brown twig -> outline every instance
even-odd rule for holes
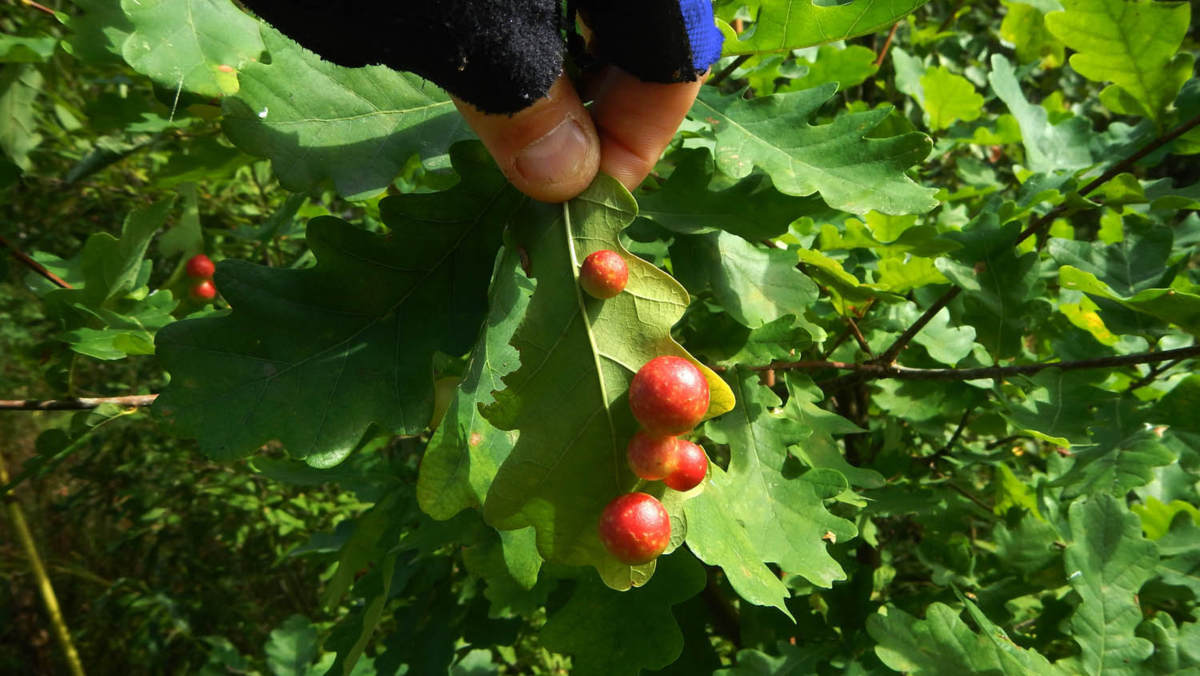
[[[1130,168],[1138,162],[1200,125],[1200,115],[1197,115],[1173,130],[1151,142],[1140,150],[1113,165],[1099,176],[1080,189],[1078,193],[1082,198]],[[1018,244],[1049,226],[1056,218],[1068,209],[1064,202],[1034,221],[1019,235],[1014,244]]]
[[[707,85],[717,86],[725,79],[729,77],[735,71],[747,62],[753,55],[749,54],[745,54],[738,57],[724,69],[713,77],[706,81]]]
[[[36,411],[41,410],[83,410],[92,409],[104,404],[115,404],[121,406],[137,408],[151,405],[157,397],[157,393],[148,395],[134,395],[111,397],[64,399],[60,400],[0,400],[0,410]]]
[[[1184,358],[1180,358],[1151,368],[1147,375],[1132,383],[1126,391],[1132,392],[1151,383],[1161,374],[1179,364]]]
[[[985,503],[981,500],[956,484],[948,480],[945,484],[971,501],[985,511],[989,513],[994,513],[993,508]]]
[[[907,329],[893,343],[876,361],[882,364],[891,364],[896,360],[899,354],[924,327],[947,305],[956,298],[961,291],[961,287],[953,287],[939,298]]]
[[[35,272],[58,286],[65,289],[69,289],[74,288],[68,283],[31,258],[8,240],[0,235],[0,245],[8,248],[14,257]]]
[[[947,30],[956,17],[958,12],[960,11],[965,3],[965,0],[958,0],[958,1],[950,13],[939,26],[937,33],[941,33]]]
[[[1024,438],[1023,435],[1010,435],[1010,436],[999,439],[990,443],[985,446],[985,450],[989,451],[1009,443],[1018,439]]]
[[[900,22],[898,21],[893,24],[884,44],[880,51],[880,52],[874,63],[875,66],[881,66],[887,55]]]
[[[862,350],[866,354],[869,356],[874,356],[867,342],[852,317],[846,317],[849,329]]]
[[[52,9],[32,0],[21,0],[21,3],[26,6],[49,14],[52,16],[56,16],[56,12]]]
[[[1200,345],[1172,350],[1059,362],[959,369],[952,368],[946,369],[911,368],[892,364],[820,361],[777,362],[761,367],[748,367],[748,370],[800,370],[833,369],[853,371],[852,377],[858,381],[884,379],[954,381],[1000,378],[1018,375],[1031,375],[1047,369],[1056,368],[1065,371],[1111,368],[1200,356]]]
[[[1085,196],[1116,176],[1130,168],[1139,161],[1200,125],[1199,114],[1126,158],[1118,162],[1079,190],[1079,196]],[[893,343],[876,362],[889,365],[917,334],[935,315],[961,292],[961,287],[953,287],[945,293],[927,309],[915,323],[899,337]],[[1065,203],[1054,208],[1031,223],[1025,230],[1021,232],[1012,245],[1015,246],[1049,226],[1056,218],[1067,210]]]

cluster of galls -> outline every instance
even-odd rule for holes
[[[642,427],[633,437],[627,446],[627,461],[632,471],[644,481],[662,480],[667,487],[677,491],[688,491],[700,484],[707,474],[708,460],[702,448],[678,436],[689,432],[702,419],[709,406],[709,389],[703,374],[687,358],[662,356],[650,360],[635,374],[628,395],[632,413]],[[602,511],[599,522],[599,538],[608,552],[623,563],[640,566],[657,558],[669,544],[671,531],[668,512],[657,499],[645,493],[633,492],[616,497]],[[601,299],[613,298],[623,291],[628,279],[628,269],[622,257],[613,251],[604,250],[588,255],[580,269],[580,284],[589,295]]]
[[[189,289],[189,296],[198,303],[207,304],[215,298],[217,291],[212,279],[216,267],[209,257],[204,254],[199,254],[189,259],[185,266],[186,274],[196,282]]]

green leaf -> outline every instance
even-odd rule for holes
[[[1113,301],[1126,308],[1175,324],[1193,335],[1200,334],[1200,295],[1179,291],[1169,288],[1146,289],[1130,296],[1125,296],[1118,293],[1091,273],[1066,264],[1059,271],[1059,280],[1064,288],[1081,291],[1092,296]]]
[[[796,645],[781,641],[777,649],[781,656],[775,657],[756,650],[740,650],[737,654],[737,666],[713,672],[713,676],[801,676],[818,673],[818,666],[830,658],[835,651],[830,647],[821,645]]]
[[[833,469],[843,474],[852,486],[871,489],[882,487],[886,482],[885,478],[875,470],[854,467],[846,460],[834,439],[834,435],[858,434],[864,431],[851,421],[816,405],[825,395],[808,376],[793,371],[786,373],[786,382],[789,398],[783,413],[811,429],[810,438],[790,448],[791,452],[797,455],[811,467]]]
[[[876,32],[889,26],[924,4],[928,0],[901,0],[891,3],[880,3],[869,0],[857,0],[841,5],[817,5],[808,0],[763,0],[750,4],[752,13],[756,9],[755,30],[741,37],[725,22],[719,20],[718,25],[725,37],[723,52],[725,56],[789,51],[795,49],[828,43]]]
[[[509,343],[528,306],[532,285],[524,275],[518,272],[519,256],[515,249],[507,249],[497,264],[493,279],[487,320],[473,350],[467,370],[455,391],[441,424],[431,438],[422,459],[417,487],[417,497],[422,510],[437,520],[448,519],[467,507],[482,506],[496,472],[513,448],[516,434],[499,431],[480,414],[480,408],[494,402],[493,392],[504,388],[501,378],[518,368],[519,354]]]
[[[925,348],[931,358],[941,363],[953,366],[972,353],[975,345],[976,330],[970,326],[952,326],[950,320],[950,311],[943,307],[912,340]],[[907,303],[900,306],[897,312],[898,319],[906,326],[911,325],[922,314],[914,303]]]
[[[786,315],[755,329],[749,329],[725,312],[710,312],[693,316],[685,326],[684,333],[686,343],[695,354],[707,357],[718,365],[727,366],[739,364],[747,366],[763,366],[775,360],[786,360],[813,342],[810,332],[791,315]]]
[[[807,63],[807,73],[803,76],[793,79],[787,84],[780,87],[777,92],[795,91],[814,88],[829,83],[838,83],[840,91],[844,91],[861,84],[879,70],[879,66],[875,64],[876,54],[870,49],[861,45],[852,45],[842,48],[826,45],[820,47],[815,57],[797,59]]]
[[[472,574],[487,581],[485,596],[493,603],[493,612],[498,608],[520,610],[514,607],[523,593],[533,589],[537,583],[542,561],[536,550],[536,533],[532,528],[509,531],[499,531],[489,528],[483,528],[478,542],[463,550],[463,563]]]
[[[963,314],[958,320],[975,328],[976,338],[994,357],[1004,358],[1017,355],[1022,347],[1021,339],[1026,329],[1024,317],[1036,277],[1035,263],[1039,257],[1033,253],[1018,256],[1013,244],[1021,226],[1016,221],[1000,228],[999,219],[994,211],[986,210],[960,232],[945,233],[944,237],[963,245],[948,257],[935,260],[937,268],[953,282],[964,289],[962,300]]]
[[[1174,237],[1173,228],[1157,225],[1148,227],[1127,227],[1122,241],[1111,244],[1051,238],[1046,249],[1060,266],[1069,265],[1081,271],[1091,274],[1121,296],[1132,296],[1143,290],[1168,286],[1174,273],[1167,262],[1171,255]]]
[[[1087,430],[1097,418],[1090,406],[1103,395],[1094,385],[1094,377],[1080,371],[1062,371],[1058,369],[1047,369],[1032,377],[1014,379],[1014,383],[1025,379],[1033,386],[1026,389],[1024,400],[1009,402],[1005,417],[1023,432],[1057,445],[1070,448],[1073,444],[1088,444],[1091,440]]]
[[[250,454],[270,439],[280,439],[291,454],[320,467],[338,463],[351,451],[371,422],[391,432],[415,434],[426,428],[432,409],[431,356],[436,349],[455,356],[468,351],[486,311],[486,289],[503,229],[525,200],[496,169],[480,144],[457,146],[452,154],[462,182],[446,192],[391,197],[380,202],[383,221],[394,231],[389,238],[372,234],[330,216],[313,219],[308,226],[308,242],[318,262],[314,268],[295,270],[261,267],[242,261],[221,261],[215,283],[234,309],[230,314],[178,322],[158,334],[158,353],[173,379],[155,404],[155,411],[173,434],[199,438],[202,451],[214,458],[232,459]]]
[[[282,188],[296,192],[306,191],[324,179],[332,179],[339,194],[351,200],[373,197],[388,187],[415,152],[426,159],[444,154],[452,143],[471,136],[448,96],[434,85],[411,73],[400,73],[381,66],[348,69],[324,61],[266,26],[262,27],[263,39],[271,55],[271,63],[249,62],[239,74],[239,94],[224,101],[223,130],[237,147],[249,154],[270,159]]]
[[[229,0],[121,0],[121,6],[133,30],[123,44],[122,53],[125,60],[135,71],[148,76],[159,86],[170,92],[186,91],[205,97],[218,97],[238,91],[237,71],[260,58],[265,48],[259,33],[259,23],[240,10]]]
[[[999,30],[1000,37],[1014,45],[1018,62],[1024,64],[1039,60],[1043,68],[1057,68],[1064,62],[1065,46],[1049,32],[1045,25],[1045,11],[1030,4],[1005,1],[1006,13]],[[1062,9],[1060,4],[1056,9]]]
[[[63,44],[66,51],[76,58],[86,63],[109,64],[117,64],[124,63],[122,51],[125,41],[135,28],[121,8],[120,3],[109,0],[71,0],[74,4],[86,12],[82,15],[70,15],[66,17],[65,22],[72,32]]]
[[[5,66],[0,72],[0,151],[14,164],[27,172],[32,166],[28,154],[41,142],[42,136],[38,133],[35,118],[36,111],[34,104],[41,91],[44,79],[38,69],[30,64],[16,64]]]
[[[888,605],[886,615],[876,614],[867,618],[867,630],[877,642],[875,653],[889,668],[916,676],[958,676],[962,674],[990,674],[1020,676],[1034,674],[1050,676],[1067,676],[1067,672],[1034,651],[1023,649],[1012,642],[1003,630],[993,624],[970,602],[964,601],[981,631],[975,634],[960,618],[958,612],[941,603],[933,603],[926,610],[926,619],[921,620]]]
[[[1002,54],[993,54],[991,60],[992,70],[988,77],[994,92],[1006,105],[1019,124],[1025,149],[1025,165],[1034,172],[1051,172],[1059,170],[1076,170],[1092,165],[1095,161],[1089,146],[1092,131],[1089,123],[1085,117],[1073,117],[1054,125],[1049,122],[1047,111],[1040,106],[1031,104],[1025,97],[1013,66]]]
[[[905,170],[925,158],[932,147],[929,138],[917,132],[881,139],[862,137],[880,124],[892,112],[888,106],[865,112],[838,115],[830,124],[814,126],[807,120],[836,93],[836,85],[829,84],[814,89],[747,100],[738,95],[725,96],[703,90],[689,113],[692,118],[711,123],[716,139],[717,168],[736,179],[749,175],[756,164],[769,174],[776,188],[786,194],[802,196],[819,192],[829,206],[858,214],[873,210],[889,214],[925,213],[938,205],[931,189],[920,187],[905,175]]]
[[[1068,499],[1081,495],[1104,493],[1121,496],[1154,480],[1154,468],[1169,464],[1176,459],[1175,453],[1163,443],[1162,430],[1147,426],[1145,412],[1139,411],[1137,401],[1123,396],[1098,403],[1097,418],[1102,422],[1089,430],[1097,444],[1074,451],[1075,463],[1066,474],[1051,485],[1064,487],[1063,496]]]
[[[1195,525],[1200,526],[1200,509],[1182,500],[1173,500],[1168,504],[1164,504],[1157,498],[1153,496],[1148,496],[1144,504],[1133,504],[1130,508],[1132,512],[1138,515],[1141,520],[1144,534],[1149,540],[1158,540],[1167,534],[1176,515],[1182,512],[1188,513]]]
[[[838,543],[857,536],[853,523],[834,516],[825,509],[824,501],[840,494],[848,488],[848,482],[840,472],[830,469],[814,469],[790,479],[784,473],[788,447],[804,441],[813,432],[805,424],[771,411],[782,403],[772,391],[759,384],[757,373],[732,369],[725,373],[738,399],[737,408],[707,426],[706,431],[716,442],[729,444],[731,452],[725,494],[738,496],[738,500],[729,506],[765,561],[779,564],[784,571],[804,577],[817,586],[830,587],[833,581],[845,579],[845,573],[826,549],[827,533],[832,533]]]
[[[97,233],[90,236],[81,257],[81,267],[85,282],[85,298],[89,306],[98,308],[118,297],[132,291],[137,287],[146,251],[153,236],[165,223],[167,217],[174,205],[175,198],[171,195],[142,210],[130,212],[125,219],[120,240],[106,233]]]
[[[342,618],[331,633],[325,644],[327,650],[338,652],[336,660],[325,674],[329,676],[351,676],[357,672],[355,668],[380,622],[391,591],[398,553],[392,552],[382,558],[379,564],[369,570],[355,586],[355,594],[361,598],[349,615]]]
[[[1156,542],[1162,557],[1156,572],[1164,583],[1188,588],[1196,598],[1200,598],[1200,525],[1188,518],[1177,518],[1171,522],[1168,532]],[[1200,649],[1195,657],[1200,660]]]
[[[483,412],[500,429],[521,431],[519,439],[494,479],[483,507],[487,522],[502,530],[537,527],[539,552],[548,561],[570,565],[594,565],[608,585],[621,590],[644,583],[654,565],[633,568],[619,563],[601,547],[596,521],[605,504],[637,483],[625,460],[625,448],[637,427],[628,406],[626,392],[634,374],[646,362],[659,355],[690,356],[669,335],[688,303],[687,293],[674,280],[650,264],[627,253],[617,236],[636,216],[636,203],[613,178],[602,175],[581,195],[562,206],[534,205],[520,216],[514,240],[526,250],[538,288],[512,341],[520,353],[521,367],[503,379],[507,386]],[[587,255],[602,248],[620,252],[631,269],[624,293],[603,302],[584,295],[577,283],[577,269]],[[727,386],[706,367],[700,366],[710,383],[710,417],[732,409],[733,397]]]
[[[704,563],[722,568],[730,584],[742,599],[753,604],[777,608],[790,618],[791,614],[784,603],[791,593],[776,574],[764,563],[755,543],[734,514],[732,479],[719,466],[711,466],[709,478],[700,494],[684,503],[688,523],[687,546]]]
[[[581,676],[636,676],[644,669],[660,669],[675,661],[681,653],[684,645],[683,637],[671,612],[671,607],[693,597],[705,587],[706,579],[703,568],[685,552],[659,558],[660,574],[645,586],[625,593],[620,593],[607,588],[589,575],[579,582],[569,601],[546,622],[539,635],[539,642],[549,650],[573,655],[571,674]]]
[[[966,78],[952,73],[944,66],[930,67],[920,79],[920,84],[924,94],[921,104],[928,116],[930,128],[935,131],[947,129],[956,121],[970,121],[978,118],[982,112],[984,99]]]
[[[672,231],[683,234],[700,234],[718,231],[725,231],[752,241],[775,237],[786,233],[791,222],[800,217],[828,209],[818,197],[803,198],[785,195],[772,187],[763,175],[751,175],[728,189],[717,191],[708,189],[714,173],[712,155],[705,149],[687,150],[660,189],[652,192],[641,191],[638,195],[639,217],[647,218]]]
[[[1074,502],[1069,511],[1071,540],[1064,552],[1064,564],[1068,582],[1080,597],[1081,602],[1071,617],[1069,625],[1082,653],[1076,660],[1084,673],[1094,676],[1101,674],[1139,674],[1139,664],[1149,657],[1153,648],[1149,641],[1133,635],[1143,616],[1136,597],[1141,587],[1153,574],[1159,558],[1156,545],[1142,537],[1139,519],[1127,510],[1122,499],[1103,494]]]
[[[1161,126],[1166,109],[1172,104],[1181,86],[1191,77],[1194,58],[1189,52],[1178,53],[1191,21],[1187,2],[1153,2],[1146,0],[1062,0],[1065,11],[1048,13],[1045,20],[1048,30],[1077,53],[1071,56],[1070,64],[1080,74],[1092,81],[1115,83],[1101,93],[1100,98],[1110,110],[1119,114],[1146,116]]]
[[[310,667],[318,654],[318,631],[307,617],[298,614],[291,616],[278,628],[271,631],[270,638],[264,646],[268,667],[275,676],[305,676],[310,673]]]
[[[863,283],[845,270],[841,264],[819,251],[800,248],[797,252],[803,270],[824,286],[838,312],[845,316],[850,315],[853,310],[863,306],[869,301],[876,300],[886,302],[896,302],[903,301],[903,297],[879,290],[876,285]]]
[[[49,60],[57,47],[58,39],[52,36],[24,37],[9,35],[0,35],[0,63],[43,63]]]
[[[710,288],[727,313],[748,328],[759,328],[786,315],[801,316],[818,297],[818,289],[815,283],[796,268],[796,257],[792,252],[771,248],[762,248],[734,235],[720,232],[703,235],[677,237],[671,248],[672,263],[679,279],[694,295]]]
[[[1178,627],[1169,613],[1161,612],[1143,622],[1137,629],[1138,636],[1154,643],[1154,653],[1144,665],[1144,671],[1154,674],[1169,675],[1196,676],[1200,670],[1200,625],[1196,622],[1190,622]]]

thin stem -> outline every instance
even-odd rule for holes
[[[1082,197],[1092,192],[1115,177],[1131,168],[1138,162],[1200,125],[1200,115],[1197,115],[1173,130],[1151,142],[1140,150],[1113,165],[1099,176],[1080,189],[1078,194]],[[1019,235],[1014,244],[1018,244],[1049,226],[1056,218],[1067,210],[1065,203],[1056,207],[1032,223]]]
[[[63,617],[54,589],[43,564],[19,503],[12,494],[3,497],[9,517],[17,537],[26,553],[30,568],[46,608],[47,614],[72,676],[84,676],[84,671],[80,657],[71,639],[69,630]],[[7,484],[9,479],[2,455],[0,458],[0,484]]]
[[[55,11],[39,3],[32,0],[21,0],[21,3],[26,6],[49,14],[52,16],[56,16]]]
[[[904,367],[892,364],[866,363],[862,364],[828,361],[777,362],[761,367],[747,367],[751,370],[795,370],[836,369],[856,372],[851,375],[859,380],[893,379],[908,380],[960,381],[982,379],[1003,378],[1016,375],[1031,375],[1047,369],[1055,368],[1065,371],[1120,367],[1139,364],[1154,363],[1200,356],[1200,345],[1172,350],[1059,362],[960,369],[932,369]]]
[[[745,54],[738,57],[732,62],[728,66],[706,82],[707,85],[717,86],[748,61],[753,55],[749,54]]]
[[[881,66],[887,55],[896,33],[900,22],[896,22],[892,26],[884,44],[879,54],[874,63],[875,66]]]
[[[1158,376],[1177,365],[1184,359],[1180,358],[1158,366],[1152,367],[1147,375],[1131,384],[1127,391],[1132,392],[1148,385],[1155,380]]]
[[[17,410],[26,411],[49,410],[82,410],[93,409],[104,404],[116,404],[122,406],[138,408],[151,405],[157,397],[157,393],[148,395],[132,395],[112,397],[86,398],[76,398],[57,400],[0,400],[0,410]]]
[[[851,332],[859,346],[866,355],[873,356],[873,354],[865,338],[857,326],[853,318],[849,317],[845,317]]]
[[[8,240],[0,235],[0,246],[8,248],[14,257],[35,272],[61,288],[68,289],[74,288],[71,285],[47,269],[39,263],[31,258]]]
[[[1197,115],[1165,135],[1148,144],[1140,150],[1115,164],[1077,192],[1082,198],[1116,176],[1130,168],[1139,161],[1200,125],[1200,115]],[[887,364],[893,362],[899,354],[916,335],[935,315],[961,292],[961,287],[953,287],[944,294],[907,330],[893,343],[876,362]],[[1056,218],[1067,210],[1064,202],[1032,222],[1014,241],[1015,246],[1049,226]]]
[[[993,508],[985,503],[981,500],[956,484],[949,480],[944,484],[965,497],[985,511],[990,514],[994,512]]]

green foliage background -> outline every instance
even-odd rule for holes
[[[605,176],[567,205],[536,205],[509,186],[435,85],[380,67],[345,69],[323,62],[226,0],[74,1],[73,5],[0,5],[0,236],[71,287],[38,276],[16,256],[0,259],[0,397],[7,400],[158,395],[151,410],[107,403],[79,412],[0,412],[0,451],[12,477],[2,490],[26,510],[84,664],[92,673],[311,674],[1200,674],[1200,377],[1193,375],[1199,326],[1200,82],[1194,78],[1195,36],[1187,3],[1111,0],[968,3],[770,0],[717,3],[726,54],[650,178],[632,194]],[[708,481],[688,494],[648,485],[672,514],[672,544],[656,563],[630,568],[605,554],[593,527],[604,503],[638,484],[621,459],[635,427],[624,394],[639,365],[662,353],[691,357],[708,376],[714,403],[694,436],[714,462]],[[64,673],[27,561],[6,522],[0,547],[0,673]],[[575,285],[576,265],[595,248],[616,249],[632,264],[629,292],[604,303],[585,297]],[[209,308],[188,300],[183,261],[203,251],[218,261],[219,302]],[[436,380],[457,379],[443,424],[430,430]]]

